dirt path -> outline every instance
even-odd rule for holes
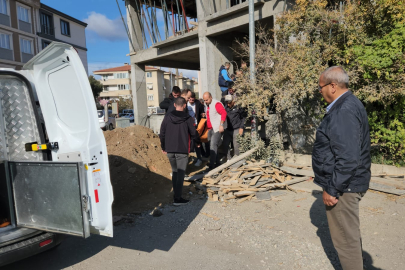
[[[183,207],[164,206],[161,217],[152,217],[146,211],[140,215],[130,215],[120,224],[114,227],[114,238],[92,236],[86,240],[69,236],[58,249],[22,261],[4,268],[4,270],[23,269],[187,269],[341,269],[329,236],[327,223],[320,192],[300,192],[296,194],[291,192],[276,191],[271,201],[235,203],[229,204],[207,202],[205,198],[193,194],[191,204]],[[405,250],[404,220],[405,214],[405,199],[389,197],[385,195],[368,192],[361,203],[361,226],[367,269],[405,269],[405,261],[403,257]],[[308,182],[296,185],[310,190],[317,188],[313,183]]]

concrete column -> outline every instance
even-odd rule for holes
[[[148,113],[147,108],[147,95],[146,90],[145,69],[145,65],[133,63],[131,65],[131,85],[133,102],[134,110],[134,121],[136,125],[140,125],[142,121],[147,114]]]
[[[130,40],[129,43],[130,52],[138,51],[143,49],[143,45],[142,30],[140,24],[139,17],[138,19],[138,14],[136,11],[136,4],[132,1],[126,1],[127,15],[127,23],[132,43],[132,45]]]
[[[231,62],[233,58],[233,52],[231,48],[233,39],[231,37],[227,38],[222,37],[217,39],[212,37],[200,36],[199,39],[200,67],[201,73],[201,79],[199,83],[200,90],[202,93],[207,92],[211,92],[213,97],[219,100],[221,97],[221,93],[220,89],[218,85],[218,80],[219,70],[221,66],[226,62]]]

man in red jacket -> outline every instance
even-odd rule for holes
[[[226,122],[227,113],[222,103],[212,97],[211,93],[205,92],[203,96],[204,101],[207,107],[207,127],[209,130],[208,135],[208,139],[210,142],[210,162],[209,169],[211,170],[220,165],[219,156],[217,152],[221,142],[222,133],[224,132],[224,125]]]
[[[195,127],[195,120],[189,115],[187,110],[185,110],[187,103],[185,99],[181,97],[174,100],[175,111],[166,114],[161,126],[160,136],[162,152],[168,156],[172,169],[172,182],[174,194],[174,205],[177,206],[189,203],[189,201],[182,198],[182,191],[185,174],[188,162],[188,155],[190,151],[190,146],[191,140],[194,140],[199,148],[199,137]]]

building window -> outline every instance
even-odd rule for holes
[[[62,20],[60,20],[61,26],[61,34],[63,35],[70,36],[70,27],[69,22]]]
[[[128,73],[114,73],[114,78],[117,79],[123,79],[128,78]]]
[[[152,90],[153,90],[153,84],[152,83],[148,83],[147,85],[147,89]]]
[[[118,85],[118,90],[129,90],[129,84],[120,84],[122,85]]]
[[[52,43],[50,41],[42,40],[42,49],[44,49],[49,45]]]
[[[147,72],[147,77],[150,78],[152,77],[152,73],[151,72]]]
[[[50,35],[54,35],[53,24],[53,23],[51,15],[46,14],[41,12],[40,14],[41,32],[44,34]]]
[[[8,0],[0,0],[0,13],[3,14],[8,15]]]
[[[10,42],[11,38],[11,35],[7,34],[0,33],[0,47],[4,49],[8,49],[11,50],[11,46]]]
[[[18,10],[18,19],[25,22],[30,23],[30,13],[28,8],[23,7],[19,5],[17,6]]]
[[[108,75],[101,75],[103,80],[105,81],[108,80]]]
[[[149,101],[153,101],[153,95],[148,95],[147,97]]]
[[[33,54],[32,46],[32,42],[29,40],[25,40],[27,39],[20,38],[20,42],[21,50],[22,53],[31,54]]]

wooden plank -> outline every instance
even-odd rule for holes
[[[235,196],[237,197],[241,197],[248,196],[254,194],[252,195],[256,194],[252,191],[245,190],[243,191],[242,191],[234,193]]]
[[[405,190],[402,190],[396,189],[390,186],[379,184],[371,182],[370,183],[369,189],[370,189],[382,192],[396,195],[400,196],[405,195]]]
[[[259,171],[261,172],[250,173],[242,177],[243,179],[250,178],[262,175],[265,173],[263,172]]]
[[[249,184],[249,186],[253,186],[256,185],[261,176],[259,176],[261,175],[257,176],[253,179],[251,181]]]
[[[215,220],[216,221],[220,220],[221,219],[217,217],[207,213],[201,212],[200,213]]]
[[[307,170],[302,170],[294,168],[284,166],[280,168],[280,170],[286,173],[298,176],[305,176],[314,177],[314,175],[313,171]]]
[[[254,196],[256,195],[254,194],[252,194],[250,195],[239,200],[238,199],[238,203],[241,203],[247,200],[249,200]]]
[[[243,165],[246,161],[244,158],[243,160],[241,160],[235,163],[228,168],[235,169],[236,169]]]
[[[378,184],[382,184],[394,187],[398,189],[405,189],[405,183],[401,182],[403,181],[398,181],[396,180],[383,178],[375,177],[371,177],[371,182],[378,183]]]
[[[268,189],[277,188],[287,187],[285,186],[296,184],[305,181],[309,179],[308,177],[302,177],[298,178],[283,182],[283,183],[268,184],[261,186],[266,188]]]
[[[242,160],[251,155],[256,151],[257,151],[257,147],[255,147],[247,152],[240,155],[231,159],[230,161],[208,172],[206,176],[207,177],[217,174],[221,171]]]

